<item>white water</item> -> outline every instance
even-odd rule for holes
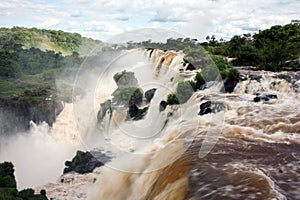
[[[9,161],[13,163],[15,167],[15,173],[18,189],[22,189],[30,187],[35,187],[46,183],[50,181],[56,181],[57,177],[62,173],[65,161],[71,159],[78,148],[82,148],[78,143],[74,143],[72,139],[58,136],[59,133],[55,133],[51,131],[49,126],[45,123],[36,126],[32,121],[30,131],[26,133],[22,133],[6,138],[2,138],[0,145],[0,161]]]
[[[199,150],[199,158],[203,157],[210,151],[217,139],[239,138],[242,140],[272,143],[289,143],[299,141],[298,126],[293,120],[298,117],[293,113],[299,113],[299,94],[295,93],[291,85],[285,81],[273,78],[265,72],[261,82],[247,80],[239,83],[233,95],[219,93],[220,85],[216,84],[207,90],[196,92],[187,103],[180,106],[168,106],[164,112],[158,113],[158,105],[167,95],[175,90],[177,81],[191,78],[195,72],[180,72],[182,56],[154,50],[150,59],[147,52],[135,51],[122,55],[108,65],[104,74],[100,75],[95,90],[90,89],[88,95],[74,104],[67,104],[63,112],[51,130],[45,125],[40,125],[32,129],[28,135],[17,137],[7,141],[5,149],[0,151],[0,160],[9,159],[15,164],[17,179],[20,187],[31,187],[53,181],[61,174],[64,161],[69,160],[74,154],[76,148],[103,148],[116,154],[117,158],[99,170],[100,175],[92,174],[99,180],[93,185],[89,179],[87,190],[88,194],[82,197],[76,197],[76,191],[63,199],[96,199],[121,199],[182,199],[187,191],[188,185],[188,170],[182,167],[176,168],[179,163],[184,163],[184,153],[193,140],[201,138],[206,139]],[[134,71],[140,86],[145,91],[152,88],[157,88],[156,92],[145,119],[138,121],[124,121],[126,111],[122,108],[114,112],[111,121],[108,116],[102,125],[102,129],[94,131],[96,115],[99,108],[99,103],[104,102],[116,88],[112,75],[125,69],[129,71]],[[210,99],[222,100],[229,104],[226,112],[198,116],[200,103]],[[270,92],[278,94],[279,100],[262,103],[254,103],[252,100],[256,92]],[[265,177],[268,183],[277,196],[282,197],[282,194],[277,191],[272,180],[259,169],[242,165],[237,169],[249,169],[250,173],[255,173]],[[59,198],[61,193],[53,190],[48,195]],[[164,125],[170,111],[173,115],[165,128]],[[36,180],[31,179],[31,174],[37,174]],[[159,66],[161,57],[165,57],[165,61]],[[56,187],[48,184],[49,191]],[[265,126],[267,120],[272,120],[271,124]],[[161,181],[159,177],[164,177],[165,182]],[[282,120],[285,112],[286,122]],[[46,158],[48,162],[40,162]],[[15,149],[22,150],[14,153]],[[24,143],[26,148],[22,151]],[[47,170],[53,172],[46,174]],[[30,165],[35,167],[29,169]]]

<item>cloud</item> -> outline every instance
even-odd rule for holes
[[[111,36],[111,35],[115,35],[120,33],[123,32],[123,29],[116,26],[111,23],[104,21],[91,21],[85,23],[84,26],[83,34],[89,37],[96,38],[107,38]]]
[[[75,18],[80,17],[82,16],[82,12],[77,10],[78,11],[74,11],[70,16]]]
[[[35,26],[45,28],[62,29],[66,31],[78,30],[82,35],[91,37],[98,37],[95,39],[106,39],[123,31],[128,30],[133,30],[139,28],[151,28],[158,27],[179,32],[182,34],[201,40],[205,40],[206,35],[214,34],[218,37],[222,37],[228,39],[234,35],[249,32],[253,33],[258,30],[268,28],[273,25],[278,24],[282,25],[288,23],[293,19],[299,19],[300,1],[294,0],[255,0],[247,1],[233,0],[229,1],[225,0],[190,0],[186,1],[178,0],[169,1],[154,0],[150,1],[138,0],[74,0],[52,1],[17,0],[0,2],[0,11],[1,13],[0,24],[13,25]],[[72,26],[69,22],[74,21],[75,17],[77,23]]]
[[[40,28],[50,28],[55,26],[59,24],[60,24],[60,20],[58,19],[49,19],[47,20],[46,20],[37,24],[37,27]]]

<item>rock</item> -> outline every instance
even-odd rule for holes
[[[111,100],[106,100],[105,102],[100,104],[100,109],[97,115],[97,119],[98,123],[101,123],[107,112],[110,114],[110,118],[111,117],[112,111],[112,105]]]
[[[216,113],[221,111],[226,110],[227,106],[225,102],[219,101],[209,101],[202,103],[200,106],[200,110],[199,115],[204,115],[210,113]]]
[[[238,80],[227,80],[224,82],[224,86],[225,92],[231,93],[235,90],[234,89],[236,86],[238,82]]]
[[[193,64],[189,63],[188,64],[188,65],[186,69],[187,70],[191,71],[196,70],[196,68]]]
[[[152,99],[156,91],[156,88],[152,88],[152,89],[146,91],[145,94],[146,102],[149,103]]]
[[[200,110],[199,115],[204,115],[212,112],[211,107],[211,101],[207,101],[207,102],[201,104],[200,106]]]
[[[71,172],[76,172],[80,174],[91,173],[95,168],[103,166],[106,163],[103,161],[107,161],[112,159],[104,154],[101,155],[104,156],[100,159],[95,158],[90,152],[86,152],[78,151],[77,150],[76,155],[72,160],[73,161],[66,161],[65,163],[66,167],[63,172],[65,174]]]
[[[251,74],[248,76],[250,80],[256,80],[257,82],[261,82],[260,81],[262,78],[262,76],[260,75]]]
[[[266,97],[270,99],[278,99],[277,95],[275,94],[266,94]]]
[[[285,80],[290,83],[292,82],[292,77],[290,75],[286,74],[276,74],[278,75],[274,75],[273,78],[276,78]]]
[[[263,94],[257,93],[255,98],[252,100],[255,102],[265,101],[269,101],[271,99],[276,99],[278,98],[276,94]]]
[[[35,101],[30,102],[28,101],[23,101],[19,99],[15,100],[7,99],[0,99],[0,135],[26,131],[30,129],[30,120],[37,124],[45,122],[50,126],[56,121],[56,117],[60,114],[64,107],[62,102],[54,100],[43,100],[35,102]]]
[[[167,102],[163,100],[163,101],[160,102],[159,111],[161,112],[165,110],[168,104]]]
[[[131,119],[135,120],[139,120],[143,118],[146,114],[148,109],[148,107],[142,108],[144,109],[139,109],[135,104],[131,104],[129,107],[128,113],[128,117]]]
[[[113,77],[118,87],[118,88],[133,87],[137,87],[138,85],[138,81],[135,76],[134,73],[135,72],[128,72],[125,70],[121,72],[114,75]]]
[[[122,104],[128,106],[129,106],[129,104],[133,103],[137,105],[139,105],[142,103],[143,99],[143,92],[141,88],[135,87],[122,87],[115,90],[112,95],[113,96],[112,103],[115,104],[119,105]]]
[[[259,102],[263,99],[261,97],[257,96],[252,100],[255,102]]]

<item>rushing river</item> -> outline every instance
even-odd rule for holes
[[[166,100],[168,94],[174,91],[179,81],[192,80],[196,73],[187,69],[182,64],[183,53],[174,52],[165,52],[157,50],[138,50],[125,53],[110,63],[102,75],[95,82],[91,97],[80,99],[72,105],[66,104],[65,109],[53,126],[52,132],[56,132],[52,138],[66,138],[71,144],[88,150],[95,149],[101,149],[114,155],[111,162],[87,175],[71,174],[62,175],[56,183],[50,183],[37,188],[46,188],[48,197],[56,199],[125,200],[154,199],[158,200],[189,199],[193,200],[204,199],[300,199],[300,97],[299,93],[300,83],[300,73],[294,72],[285,72],[275,73],[239,69],[246,79],[239,82],[232,94],[220,92],[223,84],[220,79],[210,82],[205,90],[196,91],[185,104],[168,106],[165,111],[159,112],[159,104],[161,100]],[[144,119],[136,121],[126,120],[126,108],[118,107],[110,116],[106,116],[100,125],[95,122],[100,103],[104,102],[117,89],[111,76],[125,69],[134,72],[143,91],[156,87],[156,92],[150,104],[148,112]],[[208,101],[215,102],[223,108],[217,112],[199,116],[199,106]],[[272,95],[278,97],[257,102],[253,101],[258,92],[261,95]],[[73,178],[71,182],[65,183],[59,182],[61,178]]]

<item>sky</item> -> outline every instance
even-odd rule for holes
[[[58,1],[54,0],[0,0],[0,27],[10,27],[17,26],[59,30],[79,33],[84,36],[105,41],[115,35],[128,31],[144,28],[160,28],[177,32],[189,37],[204,41],[207,35],[216,35],[217,38],[221,38],[228,40],[235,35],[257,32],[277,24],[282,25],[289,23],[293,20],[300,20],[300,0],[62,0]]]

